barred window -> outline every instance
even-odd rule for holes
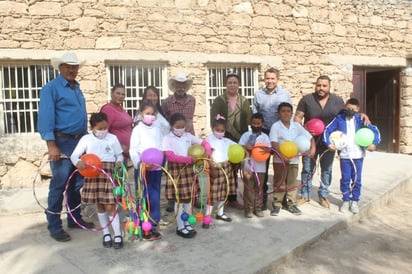
[[[0,63],[0,114],[1,118],[0,123],[0,135],[4,135],[26,133],[33,133],[37,132],[37,120],[39,101],[39,94],[42,87],[48,82],[58,75],[58,71],[48,64],[42,63],[31,64],[15,62],[17,63]]]
[[[244,96],[248,99],[251,105],[255,92],[258,88],[258,65],[254,64],[248,65],[235,65],[229,66],[226,64],[212,64],[208,66],[207,85],[207,110],[210,110],[214,100],[216,97],[222,94],[226,91],[225,79],[228,74],[236,74],[240,77],[239,90],[240,94]],[[210,113],[211,112],[207,111],[207,121],[211,120],[210,119]]]
[[[167,79],[167,73],[166,64],[122,64],[110,63],[107,67],[109,77],[108,78],[108,82],[109,90],[108,95],[110,99],[110,88],[119,83],[125,85],[126,99],[125,97],[124,107],[133,118],[139,107],[139,104],[142,98],[144,90],[147,86],[154,86],[159,89],[160,95],[160,101],[168,96]]]

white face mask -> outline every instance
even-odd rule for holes
[[[224,137],[225,133],[226,132],[219,132],[213,131],[214,136],[218,139],[222,139]]]
[[[173,134],[179,137],[180,137],[184,134],[185,130],[185,128],[178,129],[176,128],[172,128],[172,130]]]
[[[107,136],[108,130],[95,130],[94,133],[95,137],[99,139],[103,139]]]
[[[146,125],[150,125],[156,120],[156,116],[154,115],[144,115],[142,119],[143,123],[148,124]]]

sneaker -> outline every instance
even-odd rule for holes
[[[255,210],[253,213],[258,217],[264,217],[264,215],[262,211],[260,210]]]
[[[309,202],[310,201],[309,198],[303,197],[299,198],[297,201],[297,205],[302,205]]]
[[[280,207],[274,206],[273,207],[273,208],[270,213],[271,216],[278,216],[280,209]]]
[[[359,212],[359,206],[357,201],[352,201],[351,206],[350,204],[350,209],[353,214],[358,214]]]
[[[350,206],[349,201],[343,201],[341,205],[339,210],[341,211],[339,212],[345,213],[349,212],[349,208]]]
[[[322,207],[326,208],[330,208],[330,204],[327,198],[321,197],[319,199],[319,203]]]
[[[295,205],[293,205],[291,206],[285,207],[285,211],[286,210],[295,215],[301,215],[302,213],[300,209]]]
[[[151,230],[148,234],[144,234],[143,236],[143,240],[144,239],[148,241],[153,241],[158,240],[162,238],[162,235],[158,232],[155,230]]]
[[[229,201],[228,203],[227,201],[227,206],[235,209],[242,209],[245,207],[237,201]]]
[[[71,240],[71,238],[69,234],[63,230],[62,231],[49,235],[57,241],[60,242],[66,242]]]

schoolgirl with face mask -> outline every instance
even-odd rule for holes
[[[154,124],[156,120],[156,108],[150,101],[146,101],[141,104],[139,114],[141,120],[133,129],[130,142],[130,148],[129,153],[135,169],[135,181],[137,184],[137,180],[140,173],[141,154],[147,149],[154,148],[161,150],[162,144],[162,136],[160,127],[159,127]],[[143,235],[143,238],[150,241],[161,239],[161,235],[157,230],[157,225],[160,220],[160,197],[162,170],[158,167],[146,165],[146,173],[143,180],[146,180],[145,185],[147,185],[147,192],[150,203],[148,203],[150,215],[149,221],[151,222],[152,228],[150,232]]]
[[[205,216],[211,216],[214,204],[217,203],[217,210],[216,219],[231,223],[232,219],[224,213],[224,202],[227,196],[236,194],[236,187],[233,175],[233,170],[228,158],[228,154],[229,146],[237,143],[225,137],[226,125],[226,118],[218,114],[217,114],[212,121],[212,133],[207,137],[207,141],[210,143],[212,150],[211,158],[213,161],[210,166],[210,196],[208,200],[208,203],[205,209]],[[203,224],[202,228],[209,228],[209,224]],[[229,181],[229,188],[228,185],[227,178]]]
[[[168,170],[171,176],[176,180],[178,193],[179,203],[175,203],[176,221],[177,225],[176,234],[181,237],[186,238],[191,238],[195,236],[196,232],[192,226],[185,220],[181,217],[183,213],[192,214],[192,207],[191,203],[192,193],[195,175],[192,164],[198,161],[198,159],[188,155],[188,149],[194,144],[201,144],[205,149],[206,155],[208,158],[211,154],[211,148],[209,143],[185,131],[186,123],[185,117],[180,113],[174,113],[170,118],[171,132],[163,138],[163,147],[168,164]],[[168,178],[166,182],[166,188],[165,195],[168,200],[176,200],[176,191],[172,181]]]
[[[85,153],[98,155],[102,163],[102,167],[108,174],[112,174],[115,166],[120,167],[123,160],[123,150],[116,136],[108,132],[108,122],[107,115],[102,112],[97,113],[93,113],[90,118],[90,123],[92,131],[91,133],[83,136],[74,150],[70,158],[73,164],[80,170],[85,169],[87,164],[79,158]],[[112,183],[108,180],[104,174],[100,173],[97,177],[91,178],[85,178],[82,193],[82,203],[97,205],[97,214],[101,227],[107,227],[103,229],[103,246],[107,248],[112,247],[118,249],[123,247],[123,240],[121,235],[120,224],[118,213],[114,217],[115,207],[115,198],[112,191],[113,189]],[[112,221],[111,225],[114,233],[114,240],[112,238],[107,224]]]

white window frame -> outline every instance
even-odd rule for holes
[[[124,106],[125,109],[133,118],[138,110],[139,106],[144,90],[148,86],[154,86],[159,89],[160,96],[160,100],[165,99],[168,95],[168,84],[167,64],[163,62],[133,62],[107,61],[106,66],[108,93],[108,100],[110,100],[110,95],[112,86],[119,83],[125,85],[126,95]],[[117,71],[113,71],[116,66]],[[116,76],[112,73],[118,74]]]
[[[240,94],[246,97],[251,104],[255,93],[259,87],[259,82],[258,78],[259,72],[259,65],[254,63],[252,64],[232,64],[224,63],[226,64],[216,63],[209,63],[207,65],[206,89],[206,94],[207,122],[209,125],[210,117],[210,109],[213,103],[213,100],[218,96],[222,94],[226,91],[225,82],[226,75],[231,74],[236,74],[240,77],[239,90]],[[211,86],[211,77],[217,77],[216,81],[218,85],[214,87]],[[250,77],[246,77],[248,73],[247,70],[251,70],[248,72],[254,74]]]
[[[46,61],[31,61],[29,62],[16,60],[4,62],[0,60],[0,136],[19,135],[33,135],[37,132],[37,119],[40,97],[40,91],[45,84],[56,77],[59,73]]]

